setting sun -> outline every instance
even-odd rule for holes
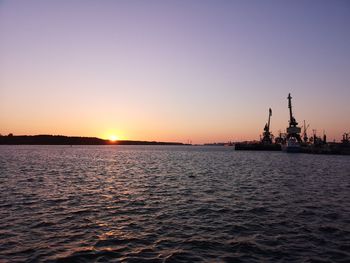
[[[111,135],[109,138],[110,141],[114,142],[118,140],[118,137],[114,135]]]
[[[124,133],[124,132],[118,129],[107,129],[103,132],[99,134],[101,135],[96,136],[102,138],[111,142],[117,142],[115,141],[125,140]]]

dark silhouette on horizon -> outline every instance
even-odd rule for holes
[[[121,140],[114,141],[106,140],[94,137],[83,137],[73,136],[51,135],[26,135],[16,136],[11,133],[7,136],[0,136],[0,144],[5,145],[186,145],[182,143],[172,142],[143,141]]]

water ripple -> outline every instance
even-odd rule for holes
[[[0,262],[208,262],[350,262],[350,164],[348,156],[318,156],[299,154],[292,155],[276,152],[236,152],[224,147],[84,146],[79,147],[55,146],[0,146]]]

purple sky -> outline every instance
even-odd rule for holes
[[[350,1],[102,1],[61,1],[0,1],[0,134],[57,134],[108,137],[114,134],[122,139],[186,141],[190,139],[195,143],[249,139],[258,139],[266,121],[269,106],[273,109],[272,130],[275,135],[279,130],[284,131],[288,124],[287,94],[292,94],[296,120],[302,125],[304,119],[320,134],[325,130],[329,139],[340,139],[343,132],[350,130],[350,29]]]

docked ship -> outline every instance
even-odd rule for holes
[[[268,120],[264,127],[263,133],[261,137],[260,141],[237,143],[235,145],[235,150],[269,151],[282,151],[290,153],[300,153],[323,154],[329,154],[350,155],[350,145],[349,132],[344,134],[341,143],[331,142],[327,142],[325,132],[322,138],[316,136],[316,130],[314,130],[314,134],[312,138],[309,139],[307,135],[307,130],[309,127],[304,120],[302,139],[301,136],[301,126],[300,128],[293,114],[292,105],[292,98],[289,92],[287,99],[288,99],[289,117],[289,125],[286,129],[286,133],[279,132],[279,136],[274,138],[270,130],[270,124],[272,113],[271,107],[269,110]]]

